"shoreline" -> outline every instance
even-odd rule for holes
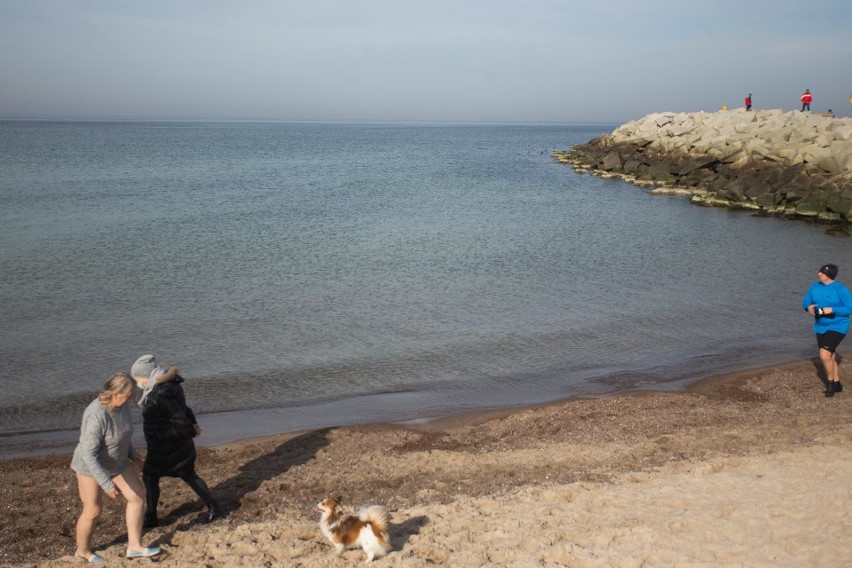
[[[480,380],[473,395],[469,389],[469,381],[441,382],[419,388],[370,393],[340,398],[331,398],[280,407],[221,411],[196,414],[205,434],[195,441],[198,447],[211,447],[321,428],[343,427],[377,423],[408,425],[459,415],[505,409],[514,410],[546,404],[646,390],[675,391],[687,389],[693,384],[719,374],[727,374],[789,364],[802,359],[784,351],[766,353],[759,357],[703,360],[687,371],[688,359],[673,366],[626,369],[593,370],[592,374],[582,370],[566,375],[539,376],[532,381],[493,379]],[[79,428],[0,434],[0,460],[55,455],[72,454],[79,436]],[[140,416],[134,423],[134,445],[144,447]],[[666,381],[660,377],[675,377]]]
[[[147,532],[143,541],[165,548],[164,566],[207,564],[213,566],[254,565],[349,566],[364,560],[362,551],[348,551],[338,558],[320,533],[311,506],[322,497],[341,494],[348,513],[375,502],[391,510],[394,551],[376,566],[478,565],[616,565],[619,558],[644,559],[649,566],[723,564],[772,566],[829,565],[852,555],[846,545],[852,526],[843,513],[852,506],[852,492],[845,483],[836,487],[825,476],[840,480],[852,471],[852,390],[826,399],[814,360],[802,360],[782,365],[708,377],[681,391],[643,391],[450,416],[419,424],[371,424],[295,432],[199,449],[198,472],[230,511],[230,517],[205,528],[192,523],[203,507],[183,483],[164,479],[161,512],[163,526]],[[0,490],[5,511],[0,518],[0,566],[65,566],[72,563],[74,526],[79,507],[67,455],[0,460]],[[122,558],[123,505],[106,502],[94,543],[110,564],[132,565]]]
[[[292,406],[206,413],[197,415],[205,434],[195,441],[197,447],[214,448],[324,428],[337,428],[373,424],[388,424],[415,427],[419,424],[480,414],[500,414],[570,401],[648,391],[688,391],[693,385],[713,378],[717,374],[704,371],[693,377],[679,378],[668,382],[619,387],[612,391],[596,392],[582,385],[571,394],[556,395],[561,378],[537,383],[536,395],[521,392],[525,385],[514,383],[488,401],[482,400],[472,407],[469,401],[453,406],[453,389],[444,384],[436,388],[407,391],[378,393],[326,400]],[[77,443],[79,428],[3,435],[0,439],[0,460],[46,456],[71,455]],[[722,375],[773,367],[781,367],[798,362],[801,358],[787,358],[770,363],[736,364]],[[141,423],[134,423],[134,445],[144,448]],[[378,407],[385,409],[378,418],[373,410]],[[640,371],[617,374],[640,375]],[[428,414],[423,413],[424,406],[430,409]],[[527,397],[517,402],[519,396]]]
[[[736,370],[689,379],[680,379],[667,383],[628,388],[612,392],[576,394],[562,398],[532,403],[521,403],[514,405],[501,405],[455,411],[449,409],[435,414],[411,419],[366,421],[335,424],[325,424],[275,432],[246,435],[215,432],[212,436],[207,425],[208,421],[215,422],[221,417],[232,418],[218,425],[220,430],[229,430],[233,426],[239,426],[246,417],[268,412],[274,415],[280,412],[286,412],[299,407],[285,407],[208,413],[199,415],[199,422],[205,426],[203,436],[195,440],[197,448],[215,449],[262,442],[295,436],[319,429],[385,425],[428,431],[433,429],[454,428],[475,424],[487,419],[504,417],[513,413],[577,401],[611,397],[628,396],[643,392],[686,392],[702,388],[703,384],[726,380],[730,377],[750,372],[791,367],[801,362],[800,357],[769,364],[757,364]],[[19,459],[66,456],[70,459],[79,435],[79,429],[10,434],[8,438],[30,435],[44,435],[58,439],[57,446],[42,448],[26,448],[30,441],[22,443],[22,453],[14,455],[0,455],[0,462]],[[344,405],[361,398],[370,399],[376,396],[400,393],[380,393],[373,395],[336,399],[331,401],[299,406],[306,407],[323,406],[327,404]],[[134,438],[135,445],[144,447],[144,439],[138,436],[141,431],[141,424],[134,424],[135,433]]]

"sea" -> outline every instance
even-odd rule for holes
[[[816,357],[811,320],[801,309],[801,298],[823,262],[839,264],[841,281],[852,272],[852,240],[829,234],[824,226],[692,205],[687,198],[655,196],[626,182],[581,174],[556,161],[551,154],[611,131],[619,124],[455,124],[387,123],[5,120],[0,129],[0,458],[73,451],[83,410],[113,373],[128,370],[138,355],[154,354],[160,364],[179,366],[188,400],[204,430],[201,445],[309,429],[375,422],[415,423],[453,414],[646,389],[678,390],[706,376]]]

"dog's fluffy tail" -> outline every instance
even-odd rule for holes
[[[390,519],[389,514],[385,508],[378,505],[373,505],[363,509],[359,513],[359,517],[362,521],[371,523],[374,527],[383,533],[387,533]]]

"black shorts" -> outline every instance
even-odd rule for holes
[[[816,334],[817,342],[819,348],[824,349],[834,354],[839,345],[846,335],[842,333],[834,331],[828,331],[823,334]]]

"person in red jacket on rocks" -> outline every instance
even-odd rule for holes
[[[810,107],[812,100],[812,95],[807,88],[802,95],[800,99],[802,103],[802,107],[801,111],[803,112],[806,110],[810,111]]]
[[[746,96],[745,100],[745,104],[747,112],[748,111],[750,111],[752,107],[752,94],[750,93]]]

